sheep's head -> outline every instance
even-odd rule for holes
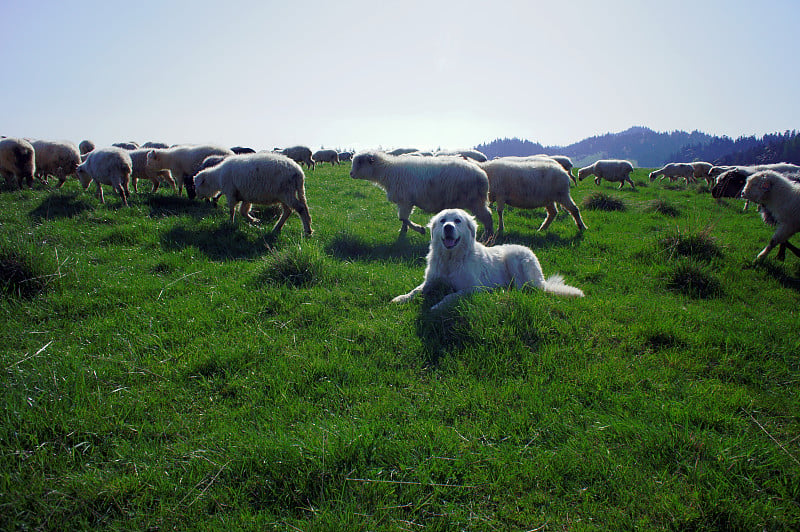
[[[82,163],[76,168],[75,172],[81,185],[85,189],[87,189],[92,180],[92,176],[88,172],[86,168],[86,163]]]
[[[725,172],[718,177],[717,182],[711,191],[712,197],[716,198],[729,197],[739,197],[742,190],[748,177],[747,173],[739,169],[733,169]]]
[[[211,198],[219,191],[212,184],[207,175],[207,171],[202,171],[195,175],[194,182],[195,190],[198,196],[202,198]]]
[[[366,152],[356,155],[353,159],[350,175],[355,179],[369,179],[372,177],[376,160],[376,154],[372,152]]]
[[[759,172],[749,177],[741,193],[741,197],[754,201],[758,203],[763,203],[767,198],[773,186],[773,180],[774,178],[771,172]]]

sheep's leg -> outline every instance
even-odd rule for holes
[[[122,197],[123,202],[125,206],[129,206],[128,201],[127,201],[130,196],[130,193],[127,182],[123,181],[120,186],[120,194]]]
[[[600,177],[596,177],[594,181],[596,185],[600,185],[601,179]]]
[[[96,192],[96,196],[100,201],[100,202],[104,204],[104,197],[102,188],[100,183],[95,181],[97,190]]]
[[[493,220],[491,211],[486,204],[482,204],[472,209],[471,209],[476,218],[483,224],[487,237],[492,237],[494,234],[493,224]]]
[[[250,214],[251,206],[252,208],[252,203],[242,201],[240,208],[240,213],[248,222],[253,223],[258,223],[261,221]]]
[[[156,179],[152,181],[153,185],[151,192],[152,193],[158,192],[157,191],[160,185],[160,181],[157,179]]]
[[[398,205],[398,216],[403,224],[400,231],[401,235],[405,235],[409,227],[418,232],[424,235],[426,231],[424,227],[414,223],[409,218],[414,205]]]
[[[504,218],[503,216],[505,204],[502,200],[497,200],[497,204],[496,208],[498,215],[498,228],[497,230],[499,234],[504,231]]]
[[[293,211],[290,206],[282,202],[281,201],[282,214],[280,218],[275,225],[272,230],[272,232],[276,233],[280,232],[283,226],[292,213]]]
[[[537,231],[541,231],[547,228],[552,222],[555,218],[558,212],[557,208],[555,204],[551,202],[545,206],[547,212],[547,216]]]
[[[134,177],[132,177],[131,180],[131,182],[134,192],[138,194],[138,178]]]
[[[783,246],[787,249],[788,249],[797,256],[800,257],[800,249],[786,241],[781,245]]]
[[[756,262],[764,259],[774,247],[785,244],[789,236],[791,236],[785,226],[779,226],[774,233],[766,247],[758,254],[755,260]]]
[[[568,211],[575,221],[578,227],[582,231],[588,228],[584,223],[581,217],[580,212],[577,206],[571,198],[566,198],[568,199],[561,203],[564,208]]]
[[[313,232],[311,226],[311,217],[306,202],[300,199],[291,197],[289,205],[292,209],[297,212],[303,224],[305,234],[310,236]]]

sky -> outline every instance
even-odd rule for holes
[[[508,136],[561,147],[591,136],[644,125],[657,131],[694,130],[735,138],[800,128],[800,64],[797,32],[800,21],[799,0],[661,0],[441,1],[347,0],[177,1],[3,0],[0,4],[0,91],[0,135],[80,142],[86,138],[103,147],[119,141],[215,144],[269,149],[294,145],[346,149],[413,147],[421,149],[461,149]]]

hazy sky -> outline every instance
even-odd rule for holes
[[[734,137],[800,128],[800,62],[797,58],[800,1],[536,0],[474,2],[469,0],[205,1],[74,1],[1,0],[0,5],[0,83],[3,99],[0,126],[1,135],[50,139],[93,140],[100,146],[123,140],[242,145],[263,149],[294,144],[346,148],[414,146],[423,149],[468,147],[500,137],[518,137],[551,145],[566,145],[586,137],[640,125],[660,131],[695,130]]]

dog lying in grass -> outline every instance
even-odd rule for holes
[[[545,280],[540,264],[535,254],[525,246],[509,244],[486,247],[476,240],[477,225],[473,217],[461,209],[450,209],[439,212],[429,223],[431,239],[424,282],[409,293],[395,297],[391,302],[398,303],[409,301],[420,292],[424,295],[432,293],[435,287],[445,284],[455,290],[433,306],[432,310],[440,309],[458,298],[479,290],[489,290],[499,287],[514,285],[519,287],[531,286],[557,295],[583,297],[583,292],[579,289],[565,284],[561,275],[554,275]]]

